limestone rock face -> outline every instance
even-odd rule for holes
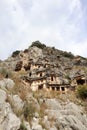
[[[42,130],[42,126],[40,125],[35,125],[31,128],[34,130]]]
[[[37,61],[38,58],[43,55],[42,53],[42,49],[40,49],[37,47],[32,47],[30,48],[29,49],[29,54],[32,59],[34,59],[34,61]]]
[[[4,79],[0,81],[0,130],[18,130],[20,127],[20,123],[21,123],[19,118],[13,113],[13,108],[12,110],[11,105],[6,101],[8,101],[7,98],[8,92],[7,94],[8,91],[6,90],[10,90],[9,91],[13,88],[15,83],[14,84],[13,80],[9,79]],[[16,102],[18,100],[17,98]]]
[[[13,113],[9,113],[2,125],[3,130],[18,130],[20,127],[20,119],[16,117]]]
[[[43,130],[41,125],[39,124],[39,120],[35,118],[33,118],[32,123],[32,130]]]
[[[37,111],[40,110],[40,106],[37,100],[36,101],[36,97],[35,99],[32,95],[27,95],[28,104],[29,103],[33,103],[33,105]]]
[[[0,103],[6,102],[4,101],[7,99],[7,95],[5,91],[0,89]]]
[[[87,59],[82,57],[77,57],[70,53],[61,51],[56,49],[53,47],[46,47],[41,49],[35,46],[31,47],[30,46],[29,49],[20,52],[20,54],[15,57],[11,57],[4,61],[0,61],[0,130],[22,130],[21,126],[23,129],[32,130],[87,130],[87,115],[83,108],[86,108],[87,102],[80,100],[80,102],[79,103],[79,99],[75,97],[74,91],[78,84],[84,85],[86,83],[87,79]],[[6,72],[12,72],[13,76],[14,81],[10,79],[9,79],[11,75],[10,75],[6,77]],[[82,105],[84,106],[76,105],[75,102]],[[7,71],[2,71],[4,67]],[[37,90],[36,92],[32,92],[32,90]],[[19,95],[21,95],[22,99],[21,99]],[[17,80],[14,79],[16,77]],[[78,80],[79,78],[79,82],[77,82]],[[7,78],[2,78],[5,77]],[[72,93],[67,93],[70,92]],[[61,95],[56,95],[59,94]],[[21,124],[22,126],[19,125]]]
[[[47,106],[46,110],[45,108],[45,114],[46,114],[42,119],[40,118],[38,113],[36,113],[32,120],[31,125],[31,127],[29,123],[29,122],[24,121],[24,124],[27,129],[28,130],[45,130],[46,129],[51,130],[87,130],[87,115],[85,114],[83,114],[83,110],[82,107],[77,105],[72,102],[65,102],[65,104],[63,104],[57,99],[45,99],[45,102],[44,102]],[[6,101],[7,96],[5,91],[0,89],[0,130],[18,130],[20,127],[21,122],[19,118],[14,114],[10,104],[7,102]],[[18,95],[10,95],[11,100],[13,103],[15,108],[19,109],[23,108],[24,103],[23,102]],[[28,97],[29,102],[34,100],[37,101],[36,99],[35,99],[31,96]],[[42,127],[44,126],[40,124],[40,122],[41,120],[45,127],[45,129]],[[3,99],[2,97],[3,95]],[[36,105],[37,107],[37,104]]]
[[[55,110],[59,110],[63,107],[59,104],[61,103],[57,103],[59,102],[55,99],[47,99],[46,102],[47,106],[51,109]]]
[[[0,81],[0,88],[9,90],[13,89],[14,85],[15,85],[14,81],[8,78],[9,79],[4,79]]]
[[[75,104],[71,102],[69,103],[65,106],[66,109],[74,111],[74,109],[76,113],[77,111],[77,113],[82,111],[82,107],[81,109],[80,105],[78,110],[78,106]]]
[[[18,110],[22,110],[24,105],[24,103],[21,98],[17,95],[9,95],[9,99],[11,100],[12,104],[12,106]]]
[[[20,127],[20,119],[14,114],[10,104],[6,102],[6,97],[7,99],[6,92],[5,91],[0,89],[0,97],[1,95],[0,100],[0,130],[18,130]]]
[[[24,121],[24,124],[27,129],[27,130],[31,130],[30,127],[30,126],[29,122]]]
[[[50,128],[50,130],[56,130],[58,129],[54,126],[55,127]]]
[[[12,113],[12,111],[11,107],[9,103],[3,102],[4,103],[0,103],[0,125],[3,123],[8,114],[8,113]]]
[[[81,112],[83,111],[81,107],[76,105],[77,104],[75,104],[71,102],[69,103],[68,103],[64,106],[60,107],[62,108],[57,110],[53,109],[52,110],[50,109],[46,110],[46,112],[48,115],[49,119],[50,119],[54,118],[56,122],[55,125],[56,128],[60,130],[86,130],[87,128],[87,116]]]

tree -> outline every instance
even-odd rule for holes
[[[12,57],[16,57],[20,52],[21,51],[17,50],[12,53]]]
[[[87,98],[87,85],[80,85],[82,86],[78,86],[77,90],[77,94],[80,98],[85,99]]]
[[[41,49],[44,49],[42,48],[46,47],[46,45],[41,43],[40,41],[35,41],[31,43],[33,44],[29,47],[31,47],[35,46]]]

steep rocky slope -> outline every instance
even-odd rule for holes
[[[24,86],[24,90],[21,90],[22,91],[23,91],[20,95],[19,92],[15,92],[20,89],[18,87],[16,91],[14,90],[15,86],[14,82],[10,79],[2,79],[0,82],[0,87],[1,85],[0,92],[0,130],[86,130],[87,128],[87,116],[85,112],[83,102],[80,100],[76,99],[75,94],[74,96],[72,92],[72,98],[70,94],[59,95],[55,92],[44,92],[46,91],[32,92],[27,89],[27,93],[26,90],[26,86]],[[25,94],[26,91],[26,96]],[[20,88],[21,89],[21,85]]]
[[[87,73],[87,59],[83,57],[79,56],[75,56],[70,52],[61,51],[57,49],[56,49],[53,47],[46,47],[46,45],[43,49],[42,46],[43,44],[37,42],[40,42],[38,41],[35,42],[33,43],[34,45],[29,47],[30,48],[23,50],[25,51],[17,51],[13,52],[12,56],[10,57],[6,60],[2,62],[1,60],[0,65],[1,67],[5,67],[11,70],[13,70],[18,69],[16,67],[20,67],[18,68],[20,70],[25,64],[26,64],[31,61],[33,61],[33,63],[43,64],[47,63],[48,64],[53,65],[54,68],[53,69],[57,72],[58,70],[62,71],[60,72],[71,77],[75,76],[75,74],[79,72],[80,74]],[[40,44],[41,47],[38,47],[38,44]],[[17,63],[19,63],[18,66],[17,65]],[[36,43],[35,45],[34,43]]]
[[[63,84],[67,82],[71,85],[71,80],[72,82],[73,77],[78,76],[85,75],[86,78],[87,70],[87,59],[80,56],[75,56],[71,53],[65,52],[58,50],[53,47],[47,47],[43,44],[41,44],[36,41],[32,45],[32,46],[27,49],[23,51],[17,51],[13,53],[11,57],[10,57],[6,60],[0,62],[0,130],[87,130],[87,102],[84,100],[79,99],[76,94],[75,91],[70,91],[66,93],[59,93],[59,91],[52,91],[41,89],[36,91],[32,91],[30,80],[27,84],[23,78],[28,76],[29,75],[31,76],[30,79],[35,79],[35,75],[33,70],[32,73],[32,77],[30,74],[30,64],[28,63],[32,63],[32,65],[38,65],[39,67],[39,71],[42,71],[44,66],[44,69],[46,69],[46,75],[45,79],[50,73],[53,75],[55,74],[59,76]],[[44,65],[48,65],[48,69],[46,66]],[[39,78],[42,78],[42,74],[41,77]]]

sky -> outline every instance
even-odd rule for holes
[[[75,55],[80,55],[86,57],[87,57],[87,0],[0,0],[0,59],[4,60],[5,59],[10,56],[11,56],[12,52],[16,50],[24,50],[24,49],[29,47],[33,41],[39,40],[42,43],[46,44],[47,46],[51,46],[61,50],[71,52]]]

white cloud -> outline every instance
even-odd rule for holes
[[[86,41],[83,41],[83,43],[80,42],[81,43],[75,44],[75,43],[72,43],[72,46],[71,47],[69,46],[69,49],[68,50],[72,51],[75,55],[79,55],[80,54],[80,55],[84,55],[84,57],[87,57],[87,52],[86,51],[87,50],[87,40]],[[72,48],[71,48],[72,47]]]
[[[49,46],[54,46],[60,49],[67,50],[65,51],[70,51],[76,54],[76,52],[82,55],[87,55],[85,49],[87,45],[86,46],[86,42],[83,41],[87,41],[86,37],[84,37],[85,33],[84,35],[85,30],[84,25],[85,18],[84,11],[82,8],[82,4],[80,0],[53,0],[42,0],[44,1],[38,0],[2,0],[4,1],[0,1],[0,47],[0,58],[6,58],[13,51],[17,49],[23,49],[29,46],[32,41],[39,40],[44,43],[45,43]],[[81,46],[82,42],[84,44],[83,49]]]

